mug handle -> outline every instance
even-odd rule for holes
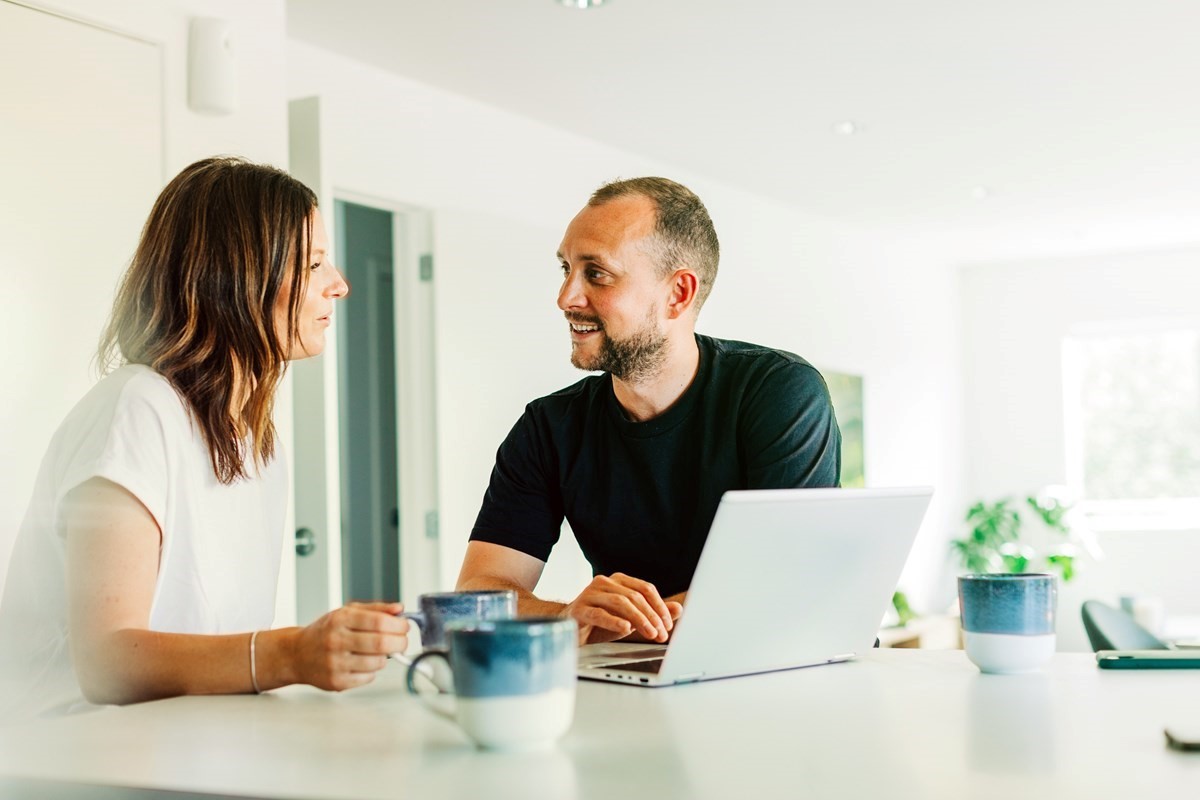
[[[427,658],[436,657],[442,659],[449,668],[449,661],[445,653],[438,651],[424,651],[415,658],[408,662],[408,667],[406,675],[406,686],[409,693],[419,698],[426,707],[435,713],[449,720],[454,720],[453,707],[447,708],[435,704],[430,698],[436,697],[453,696],[453,692],[439,688],[438,693],[422,692],[416,688],[414,680],[415,676],[418,671],[433,683],[433,677],[428,670],[418,670],[420,663]]]
[[[420,632],[422,647],[424,648],[428,632],[428,616],[422,611],[403,611],[399,616],[415,623]],[[406,659],[404,663],[409,663]]]
[[[424,636],[426,621],[425,615],[421,612],[409,612],[405,611],[397,616],[413,621],[421,631],[422,637]],[[387,656],[410,667],[414,665],[414,660],[401,653],[392,653]],[[425,670],[421,673],[432,680],[431,673]]]

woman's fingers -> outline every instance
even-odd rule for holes
[[[389,654],[402,652],[407,649],[409,621],[397,615],[403,607],[397,603],[350,603],[325,615],[302,632],[303,650],[298,656],[308,677],[304,681],[323,688],[339,691],[369,683],[376,672],[384,668]]]

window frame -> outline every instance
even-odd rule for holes
[[[1200,317],[1184,317],[1099,323],[1074,326],[1065,333],[1061,342],[1062,388],[1064,451],[1067,485],[1080,499],[1076,508],[1085,518],[1089,527],[1096,531],[1147,531],[1200,530],[1200,490],[1195,496],[1151,499],[1087,499],[1085,492],[1084,469],[1085,455],[1083,407],[1079,401],[1082,393],[1082,357],[1076,351],[1081,340],[1185,332],[1194,334],[1200,341]]]

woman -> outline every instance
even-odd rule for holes
[[[288,361],[321,354],[334,303],[349,288],[329,257],[325,228],[312,191],[282,171],[234,158],[213,158],[194,163],[173,179],[157,199],[120,288],[100,348],[100,364],[111,371],[73,409],[50,442],[14,552],[0,612],[0,718],[6,706],[36,712],[68,709],[80,703],[121,704],[179,695],[259,692],[298,682],[336,691],[369,683],[391,653],[405,650],[408,625],[396,603],[350,604],[305,627],[270,630],[283,540],[288,479],[272,421],[273,404]]]

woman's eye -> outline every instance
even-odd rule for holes
[[[316,262],[310,266],[310,269],[315,271],[316,270],[320,267],[322,262]]]

